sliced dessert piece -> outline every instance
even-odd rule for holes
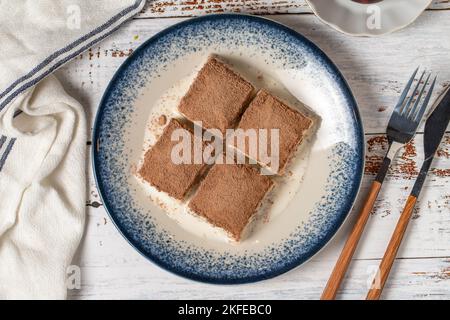
[[[273,184],[272,180],[266,176],[261,175],[259,171],[247,165],[215,164],[201,183],[199,188],[189,204],[189,208],[196,214],[201,217],[206,219],[209,223],[226,231],[234,240],[239,241],[245,228],[252,219],[265,195],[272,188]]]
[[[194,144],[194,139],[201,139],[201,137],[195,137],[191,130],[175,119],[171,119],[165,128],[161,136],[154,146],[149,149],[145,154],[143,163],[138,172],[140,177],[158,190],[162,191],[179,200],[183,200],[188,191],[195,183],[204,171],[206,164],[192,164],[178,163],[178,161],[173,161],[171,154],[174,147],[181,142],[171,140],[172,134],[175,130],[185,130],[186,134],[191,137],[191,155],[193,154]]]
[[[282,174],[288,162],[312,125],[313,121],[305,115],[296,110],[291,108],[271,94],[264,90],[260,90],[250,104],[244,113],[237,128],[242,129],[241,133],[244,144],[239,144],[236,137],[232,140],[231,145],[248,157],[253,159],[265,167],[270,167],[271,172]],[[271,137],[271,129],[278,129],[278,158],[276,154],[272,154]],[[250,129],[255,131],[256,140],[251,141],[250,136],[245,133]],[[260,140],[260,128],[266,131],[266,140]],[[263,159],[259,149],[265,147],[265,153],[268,159]],[[273,163],[266,163],[271,159],[278,159],[278,164],[274,169]],[[250,143],[256,143],[258,148],[250,148]],[[261,141],[266,141],[267,145],[260,145]],[[240,134],[238,129],[235,134]]]
[[[191,121],[202,121],[202,126],[206,129],[219,129],[223,134],[227,128],[233,128],[252,96],[254,88],[251,84],[214,57],[210,57],[206,63],[202,68],[186,94],[182,99],[178,107],[179,111]]]

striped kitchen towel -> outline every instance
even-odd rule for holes
[[[85,177],[87,129],[83,107],[65,92],[59,82],[51,73],[63,64],[106,37],[143,8],[146,0],[58,0],[17,0],[0,2],[0,299],[27,298],[49,298],[62,299],[66,297],[66,273],[83,234],[85,215],[86,181]]]

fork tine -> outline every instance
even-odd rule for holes
[[[396,106],[395,105],[394,111],[399,112],[409,91],[415,77],[419,69],[419,67],[417,67],[408,81],[408,82],[403,91]]]
[[[421,120],[424,114],[431,97],[432,93],[434,89],[437,78],[437,76],[436,75],[430,87],[422,105],[414,120],[418,124]]]
[[[410,97],[407,102],[403,108],[402,112],[400,113],[404,114],[407,114],[409,111],[411,107],[412,103],[413,100],[416,92],[424,76],[426,71],[423,71],[423,72],[420,77],[415,87],[412,92]]]
[[[409,118],[414,119],[414,117],[416,113],[423,94],[427,86],[431,76],[431,72],[426,79],[424,84],[417,97],[413,107],[409,110],[406,116]]]

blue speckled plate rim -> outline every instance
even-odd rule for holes
[[[302,35],[290,28],[276,21],[263,17],[243,14],[226,13],[228,14],[212,14],[194,18],[177,23],[159,32],[140,45],[120,66],[110,81],[99,104],[93,127],[91,152],[92,158],[93,175],[104,207],[116,227],[120,233],[134,249],[147,259],[162,268],[176,275],[193,280],[214,284],[242,284],[265,280],[272,278],[287,272],[303,264],[324,248],[342,225],[352,208],[358,194],[361,185],[364,166],[365,143],[363,126],[355,98],[347,82],[337,67],[319,47]],[[311,247],[308,253],[270,273],[235,279],[224,278],[218,279],[191,273],[164,262],[156,255],[146,253],[141,244],[130,240],[116,219],[112,209],[104,196],[104,187],[98,176],[99,155],[97,149],[99,122],[103,115],[103,105],[117,79],[121,77],[123,72],[137,55],[145,54],[145,48],[166,35],[187,25],[217,19],[246,19],[264,23],[269,27],[276,28],[305,43],[316,57],[324,62],[334,75],[338,87],[345,97],[346,103],[352,113],[357,136],[355,138],[357,148],[355,152],[360,155],[356,160],[358,169],[351,187],[351,196],[346,204],[342,206],[341,215],[336,218],[336,224],[329,231],[322,241]]]

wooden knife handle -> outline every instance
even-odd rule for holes
[[[372,287],[369,291],[367,295],[366,300],[378,300],[381,294],[396,256],[402,240],[413,212],[414,207],[418,199],[414,196],[410,195],[400,217],[382,260],[379,267],[378,273],[373,282]],[[379,281],[379,284],[375,283]]]
[[[337,262],[322,294],[321,299],[324,300],[331,300],[335,299],[339,287],[344,277],[363,231],[379,193],[381,187],[381,183],[377,181],[374,181],[371,186],[370,190],[362,209],[360,212],[356,222],[345,244]]]

